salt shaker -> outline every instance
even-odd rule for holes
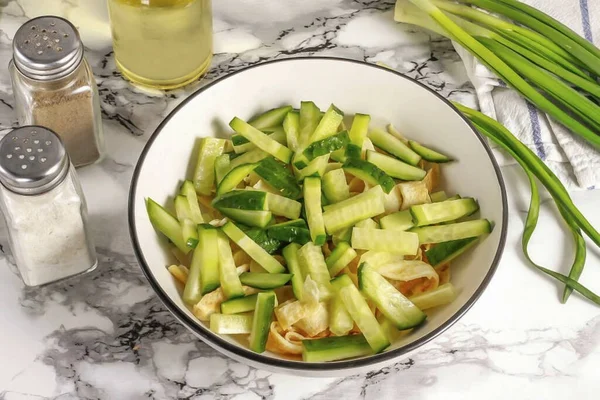
[[[84,57],[84,49],[76,28],[68,21],[62,18],[53,16],[42,16],[28,21],[18,29],[13,39],[13,57],[9,65],[17,113],[20,125],[39,125],[47,127],[59,134],[63,141],[73,163],[76,167],[94,163],[100,159],[103,149],[103,139],[98,91],[90,68]]]
[[[25,284],[29,286],[41,285],[93,270],[97,264],[96,253],[87,228],[87,208],[84,196],[75,171],[60,139],[52,130],[38,126],[25,126],[11,131],[0,140],[0,206],[8,229],[10,245],[16,263]]]

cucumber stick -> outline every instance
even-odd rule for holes
[[[450,157],[430,149],[424,146],[413,140],[409,140],[409,145],[411,149],[421,156],[421,158],[427,161],[438,163],[443,163],[448,162],[453,160]]]
[[[302,148],[306,147],[309,143],[310,137],[311,137],[321,118],[321,113],[319,109],[313,102],[309,101],[302,101],[299,114],[300,124],[299,147]]]
[[[278,108],[271,109],[252,118],[249,122],[250,125],[257,129],[261,130],[278,126],[282,124],[286,116],[294,108],[290,105],[286,105]]]
[[[407,181],[412,181],[421,180],[426,176],[426,171],[422,169],[400,161],[395,158],[370,150],[367,150],[366,155],[366,160],[379,168],[391,177]]]
[[[230,127],[238,133],[245,137],[260,149],[270,154],[285,163],[289,163],[293,154],[291,150],[274,140],[264,133],[242,120],[236,117],[234,117],[230,123]]]
[[[258,353],[263,353],[266,349],[266,345],[272,320],[275,305],[276,295],[272,292],[262,292],[257,295],[255,310],[252,323],[252,327],[249,339],[250,344],[249,346],[251,350]]]
[[[299,146],[300,126],[300,113],[293,111],[287,112],[287,114],[283,122],[283,127],[285,132],[287,147],[294,151],[298,150]]]
[[[226,140],[224,139],[212,138],[201,138],[198,157],[193,177],[193,186],[198,193],[204,195],[210,195],[215,181],[215,161],[217,157],[223,154],[225,148]]]
[[[385,211],[384,202],[384,194],[380,186],[376,186],[367,191],[358,195],[338,203],[328,206],[323,214],[323,218],[326,230],[331,234],[352,226],[359,221],[379,215]]]
[[[222,232],[218,230],[218,253],[220,284],[224,294],[227,299],[231,299],[244,296],[244,291],[239,277],[237,273],[236,266],[233,257],[228,237]]]
[[[325,228],[321,203],[321,179],[317,177],[307,177],[304,181],[304,203],[306,210],[307,220],[312,240],[316,245],[320,246],[324,244],[326,240]]]
[[[322,186],[323,184],[323,191],[326,197],[330,202],[335,203],[348,199],[350,197],[350,193],[348,183],[347,185],[345,174],[343,169],[337,169],[326,173],[323,177]]]
[[[199,242],[193,254],[186,283],[183,294],[183,300],[190,305],[194,305],[200,300],[201,296],[214,290],[220,286],[219,256],[218,235],[218,230],[210,225],[200,225],[198,229]]]
[[[322,248],[310,242],[302,246],[298,251],[298,260],[302,273],[301,271],[303,277],[310,276],[318,285],[322,293],[321,299],[327,299],[332,293],[330,282],[330,277],[327,266],[321,249]]]
[[[230,167],[229,171],[243,164],[249,164],[256,163],[260,161],[269,156],[269,154],[257,148],[257,149],[252,150],[240,155],[235,158],[230,160]]]
[[[322,362],[333,361],[356,357],[365,356],[373,353],[371,348],[363,335],[348,335],[350,336],[327,337],[310,340],[302,340],[303,348],[302,357],[304,362]]]
[[[174,200],[174,205],[177,219],[181,222],[186,219],[191,219],[191,213],[188,201],[186,196],[182,195],[177,195]]]
[[[367,218],[367,219],[361,221],[355,224],[355,227],[359,228],[378,229],[380,228],[378,223],[371,218]]]
[[[349,137],[348,132],[344,131],[331,136],[326,138],[312,143],[307,147],[303,150],[302,154],[306,160],[311,161],[318,157],[332,152],[342,148],[346,146],[349,142]],[[307,165],[296,165],[297,167],[302,168]]]
[[[405,231],[414,227],[412,215],[409,210],[405,210],[390,214],[380,219],[380,224],[382,229],[396,230]]]
[[[399,159],[404,161],[413,166],[417,165],[421,159],[419,155],[405,144],[399,139],[380,129],[373,129],[369,132],[368,136],[374,145]]]
[[[359,266],[358,272],[359,286],[361,292],[376,305],[379,310],[400,330],[412,328],[419,325],[426,319],[426,315],[401,293],[396,288],[365,262]]]
[[[187,246],[192,249],[196,247],[198,243],[198,236],[197,225],[190,219],[185,218],[181,223],[182,234]]]
[[[311,241],[310,231],[307,229],[306,225],[302,226],[292,225],[297,221],[301,221],[305,224],[304,220],[301,219],[295,220],[273,225],[267,228],[267,232],[270,237],[277,240],[290,243],[293,242],[303,245]]]
[[[210,317],[210,330],[218,334],[247,334],[251,333],[253,320],[253,316],[246,314],[238,315],[240,314],[229,315],[214,313]]]
[[[309,142],[312,143],[322,140],[328,137],[336,134],[338,128],[342,122],[344,115],[339,109],[332,104],[325,113],[319,122],[314,131],[310,137]]]
[[[161,206],[150,198],[146,198],[146,209],[153,227],[167,237],[179,250],[185,254],[189,253],[191,249],[187,244],[183,236],[180,224],[177,219]]]
[[[389,193],[394,188],[395,184],[394,180],[382,170],[375,165],[367,161],[356,158],[350,158],[345,161],[342,167],[344,171],[372,185],[380,185],[383,189],[385,193]]]
[[[229,208],[260,211],[267,211],[267,200],[268,196],[266,192],[253,190],[233,190],[216,197],[212,202],[213,207],[218,209],[225,208]]]
[[[261,160],[254,172],[262,178],[268,184],[282,195],[289,198],[294,199],[299,198],[302,192],[291,171],[285,166],[277,161],[272,157],[268,157],[262,160]]]
[[[445,191],[442,190],[442,191],[435,192],[430,194],[430,198],[432,203],[440,202],[444,201],[448,199],[448,197]]]
[[[264,273],[244,272],[239,277],[240,282],[247,286],[259,289],[275,289],[283,286],[289,282],[292,276],[291,274],[268,273]]]
[[[264,228],[271,222],[272,218],[272,213],[269,211],[251,210],[247,210],[232,208],[220,208],[219,211],[225,216],[235,221],[243,224],[260,228]]]
[[[287,267],[289,271],[292,275],[291,282],[295,298],[301,301],[303,298],[302,294],[303,290],[304,281],[306,277],[303,273],[298,259],[298,251],[301,246],[296,243],[291,243],[283,249],[282,254],[286,261]]]
[[[231,167],[230,166],[231,162],[229,154],[222,154],[215,159],[215,182],[217,187],[225,176],[229,171]]]
[[[457,294],[456,290],[451,283],[447,283],[440,286],[435,289],[410,298],[409,300],[417,307],[422,310],[431,308],[450,303],[456,298]]]
[[[367,137],[369,125],[371,118],[369,115],[356,113],[354,116],[351,128],[349,134],[351,143],[359,149],[358,156],[360,158],[360,149],[362,149],[363,143],[366,137]]]
[[[354,249],[371,250],[407,255],[416,255],[419,247],[419,237],[416,233],[394,230],[360,228],[354,227],[352,231],[352,237],[351,242]]]
[[[314,176],[323,177],[327,168],[330,155],[326,154],[317,158],[309,163],[307,167],[295,171],[297,180],[300,181],[304,180],[307,176]]]
[[[232,136],[233,149],[236,154],[242,154],[257,148],[258,147],[243,136],[239,134],[236,134]],[[269,132],[261,130],[264,133],[271,139],[282,145],[286,145],[286,137],[285,132],[282,127],[278,127],[273,129],[273,131]]]
[[[246,164],[242,164],[231,169],[224,177],[219,184],[217,188],[217,195],[221,195],[231,191],[235,189],[246,177],[258,167],[259,163],[248,163]]]
[[[432,225],[444,222],[453,221],[472,214],[479,209],[477,202],[472,198],[463,198],[455,200],[448,200],[441,202],[416,205],[411,207],[410,211],[416,226]]]
[[[262,267],[270,273],[280,273],[285,271],[285,268],[273,257],[255,242],[251,239],[240,229],[233,223],[229,220],[222,228],[223,232],[255,261]]]
[[[257,293],[243,297],[236,298],[224,301],[220,306],[222,314],[237,314],[252,311],[255,309],[258,293]],[[277,306],[277,297],[274,305]]]
[[[282,196],[271,193],[267,193],[268,209],[275,215],[282,216],[292,220],[299,218],[301,213],[302,205],[300,202],[291,199],[287,197]]]
[[[332,333],[337,336],[343,336],[348,334],[354,327],[354,321],[346,308],[340,295],[334,291],[334,294],[330,301],[329,308],[329,328]]]
[[[456,223],[444,225],[420,227],[411,229],[412,232],[417,234],[421,244],[446,242],[448,241],[468,238],[483,235],[491,232],[492,227],[489,221],[485,219],[476,220]]]
[[[339,242],[331,254],[327,257],[326,262],[329,272],[329,273],[332,278],[336,276],[340,272],[353,260],[357,257],[357,252],[346,242]]]
[[[464,252],[475,244],[479,238],[475,237],[468,238],[439,243],[425,252],[428,261],[434,268],[449,262]]]
[[[194,223],[199,224],[204,222],[199,205],[198,199],[194,185],[192,181],[187,180],[183,182],[183,183],[180,189],[180,194],[186,197],[188,203],[189,211],[189,217]]]
[[[362,295],[348,276],[344,274],[334,279],[331,283],[337,293],[341,298],[344,305],[354,321],[369,344],[374,353],[378,353],[382,351],[390,345],[390,343],[371,310],[368,304]]]

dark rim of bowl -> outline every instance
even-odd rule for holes
[[[451,102],[432,89],[414,79],[388,68],[355,60],[332,57],[296,57],[269,61],[249,66],[217,79],[194,92],[171,111],[155,130],[145,146],[139,158],[132,178],[129,197],[128,212],[129,228],[135,254],[149,283],[165,306],[181,323],[205,341],[219,348],[255,363],[280,368],[305,371],[337,371],[365,367],[397,359],[427,343],[445,331],[461,318],[472,306],[486,289],[498,266],[506,242],[508,210],[505,184],[499,167],[486,140],[474,127],[466,117],[461,114]],[[220,82],[244,71],[270,64],[308,60],[319,60],[355,63],[382,70],[401,78],[408,80],[431,93],[453,110],[470,127],[473,134],[479,139],[493,166],[501,191],[503,212],[502,221],[502,229],[497,250],[489,270],[481,284],[472,296],[460,309],[445,322],[428,334],[411,343],[396,349],[362,358],[344,361],[312,363],[273,358],[259,354],[225,340],[205,327],[199,322],[188,316],[173,303],[154,277],[142,253],[136,232],[135,215],[135,201],[138,178],[147,153],[163,128],[176,113],[192,99]]]

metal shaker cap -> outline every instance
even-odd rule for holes
[[[30,195],[42,194],[50,190],[63,181],[67,174],[70,164],[69,158],[60,139],[53,131],[41,126],[25,126],[13,130],[4,136],[0,141],[0,183],[8,189],[19,194]]]
[[[18,29],[13,39],[13,57],[15,65],[22,74],[32,79],[48,81],[63,77],[74,71],[81,62],[83,55],[83,46],[76,28],[68,20],[55,16],[41,16],[28,21]]]

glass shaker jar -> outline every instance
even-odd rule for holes
[[[76,28],[67,20],[53,16],[42,16],[28,21],[17,30],[13,40],[13,58],[9,64],[17,112],[20,125],[41,125],[51,129],[60,135],[75,167],[94,163],[100,159],[103,149],[103,140],[100,105],[96,84],[90,68],[83,55],[84,49]]]
[[[96,253],[87,228],[87,208],[84,196],[74,169],[59,137],[51,130],[38,126],[25,126],[8,133],[0,141],[0,206],[8,229],[10,245],[17,267],[25,284],[29,286],[41,285],[93,270],[97,264]]]
[[[212,17],[211,0],[108,0],[109,11],[116,64],[124,76],[131,81],[140,85],[162,89],[171,89],[185,85],[199,78],[208,70],[212,57]]]

